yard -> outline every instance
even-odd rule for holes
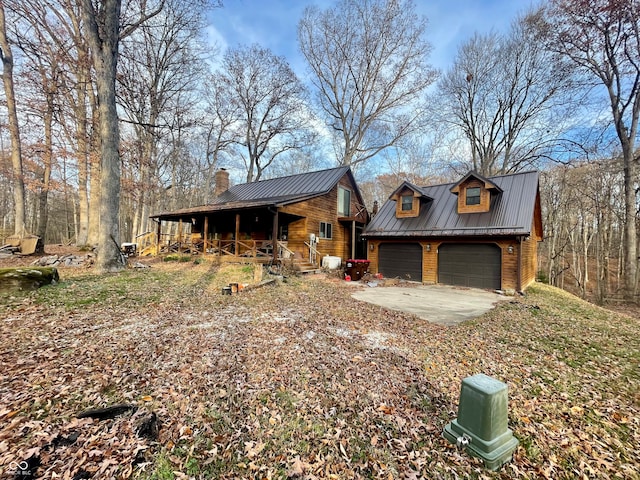
[[[352,299],[344,283],[336,277],[289,278],[284,283],[227,296],[220,295],[220,286],[252,276],[247,267],[216,267],[209,263],[156,262],[151,268],[97,278],[89,269],[61,269],[62,283],[33,292],[0,299],[0,479],[29,457],[29,469],[38,478],[127,478],[158,479],[187,478],[299,478],[303,479],[394,478],[640,478],[640,320],[593,306],[556,289],[536,284],[525,297],[513,298],[478,319],[447,328]],[[486,471],[480,462],[461,453],[441,438],[442,428],[455,416],[461,379],[477,372],[495,377],[509,384],[509,424],[520,442],[513,461],[497,472]],[[120,404],[138,407],[110,420],[75,419],[81,411]],[[158,427],[144,436],[138,426],[153,411]]]

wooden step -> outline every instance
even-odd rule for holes
[[[311,263],[306,261],[295,261],[294,263],[294,267],[298,272],[303,274],[312,273],[318,273],[322,270],[318,268],[318,267]]]

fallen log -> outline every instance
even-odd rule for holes
[[[92,409],[79,413],[76,418],[80,419],[85,418],[91,418],[99,420],[112,419],[127,412],[135,410],[137,408],[133,405],[127,404],[120,404],[112,406],[103,408]]]
[[[0,269],[0,291],[33,290],[45,285],[58,283],[59,279],[59,275],[57,269],[52,267],[18,267],[16,268],[4,268]]]

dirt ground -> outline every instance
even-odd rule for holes
[[[640,478],[640,433],[637,319],[615,315],[553,288],[536,284],[527,295],[503,303],[480,317],[447,328],[410,315],[352,299],[351,292],[368,287],[328,275],[289,277],[276,285],[248,289],[237,295],[222,295],[220,278],[231,266],[218,267],[214,262],[167,262],[157,261],[150,269],[129,269],[114,275],[94,275],[91,268],[61,268],[59,285],[0,299],[0,379],[0,477],[28,459],[38,459],[37,478],[244,479],[476,478],[480,480],[603,478]],[[509,423],[520,442],[511,463],[493,473],[442,438],[443,427],[455,417],[461,380],[480,372],[509,384]],[[83,412],[122,404],[134,411],[104,420],[77,418]],[[141,421],[152,417],[159,421],[157,428],[141,429]],[[240,273],[249,274],[250,266],[234,266]],[[48,247],[47,254],[73,253]]]
[[[8,258],[0,256],[0,268],[18,267],[30,265],[39,258],[45,256],[56,255],[60,256],[67,255],[74,255],[83,256],[90,252],[82,250],[77,247],[72,245],[54,244],[49,244],[45,246],[45,254],[23,255],[14,255]],[[605,308],[614,312],[621,313],[636,318],[640,318],[640,305],[621,302],[612,302],[602,306]],[[134,257],[130,259],[130,263],[137,262],[147,265],[152,265],[162,261],[159,257]],[[355,282],[352,284],[345,283],[346,286],[351,286],[355,287],[359,284]],[[74,268],[90,268],[92,265],[85,265],[83,266]],[[414,286],[409,284],[408,287]]]

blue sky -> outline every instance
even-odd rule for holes
[[[296,73],[303,78],[305,73],[305,62],[298,51],[296,34],[297,24],[305,7],[311,4],[316,4],[322,8],[333,4],[334,0],[224,0],[224,7],[213,11],[210,15],[210,22],[208,30],[210,40],[215,41],[222,51],[229,46],[257,43],[272,50],[275,54],[285,56]],[[417,10],[428,18],[427,37],[433,48],[430,58],[433,66],[443,70],[449,66],[458,46],[477,31],[483,33],[491,30],[506,31],[516,15],[532,5],[531,0],[415,0]]]

